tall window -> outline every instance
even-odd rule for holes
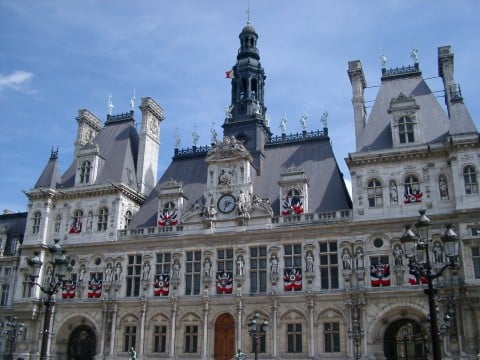
[[[125,327],[124,338],[124,352],[128,352],[132,347],[136,349],[136,333],[137,327],[135,326],[127,326]]]
[[[80,232],[82,227],[83,211],[81,210],[76,210],[74,214],[73,222],[72,227],[73,228],[75,229],[75,232]]]
[[[319,243],[320,255],[319,253],[320,263],[320,276],[321,288],[322,290],[329,289],[339,289],[338,260],[338,252],[337,244],[334,240],[329,242],[325,242]]]
[[[2,291],[0,301],[0,305],[8,305],[8,298],[9,294],[10,284],[3,284],[2,287]]]
[[[4,253],[6,255],[15,255],[17,251],[17,244],[20,242],[20,238],[15,236],[16,237],[11,236],[7,238],[5,246]]]
[[[257,247],[250,247],[250,293],[262,293],[266,292],[267,280],[267,251],[265,246],[261,246]]]
[[[139,296],[140,292],[140,286],[142,269],[142,255],[129,255],[128,258],[127,270],[126,279],[126,287],[127,285],[126,294],[127,297],[132,297]]]
[[[125,224],[125,230],[128,227],[132,218],[132,212],[128,210],[127,212],[126,210],[125,216],[125,220],[124,218]]]
[[[474,167],[469,165],[464,168],[463,173],[465,188],[466,195],[467,194],[477,194],[478,192],[478,186],[476,174],[475,169]]]
[[[107,229],[108,221],[108,209],[104,207],[99,210],[98,217],[97,230],[100,231],[104,231]]]
[[[186,327],[185,325],[184,344],[184,353],[197,353],[198,345],[198,326],[196,325],[187,325]]]
[[[166,352],[167,330],[167,326],[161,325],[156,325],[154,327],[153,342],[154,340],[153,348],[153,352],[156,353],[164,353]]]
[[[233,272],[233,249],[218,249],[217,252],[217,271]]]
[[[302,262],[301,245],[299,244],[290,244],[288,245],[284,245],[284,259],[285,269],[293,270],[296,269],[301,269],[302,267]]]
[[[186,264],[185,281],[185,285],[186,295],[198,295],[200,292],[201,263],[201,251],[186,251]]]
[[[40,212],[36,212],[33,214],[32,225],[32,234],[38,234],[40,229],[41,218],[41,214]]]
[[[472,259],[474,270],[474,274],[475,278],[480,279],[480,246],[474,246],[471,248],[472,252]]]
[[[325,346],[324,351],[328,353],[335,352],[340,352],[340,328],[338,322],[328,322],[324,324],[324,344]]]
[[[90,161],[86,160],[82,162],[80,169],[80,183],[83,184],[88,184],[90,180],[90,175],[91,165]]]
[[[382,207],[383,205],[383,188],[379,180],[375,179],[373,179],[368,182],[367,188],[367,192],[369,207]]]
[[[399,139],[401,144],[409,143],[413,143],[414,141],[414,123],[411,118],[404,116],[403,117],[399,119],[398,123]]]
[[[294,324],[287,324],[287,352],[290,353],[301,353],[302,351],[302,324],[296,323],[292,323]]]
[[[421,200],[420,184],[418,179],[416,176],[412,175],[408,175],[405,179],[404,183],[404,187],[405,193],[404,192],[405,201],[408,202],[415,202]]]
[[[171,253],[167,252],[165,253],[157,253],[156,258],[156,270],[155,274],[157,275],[162,274],[170,275],[171,267]]]
[[[32,287],[30,285],[30,278],[28,274],[23,274],[22,289],[22,296],[23,298],[27,298],[31,297],[31,291]]]

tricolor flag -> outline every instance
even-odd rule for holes
[[[88,298],[99,298],[101,297],[102,289],[102,280],[98,281],[94,278],[88,282]]]
[[[217,294],[231,294],[233,290],[233,279],[232,272],[219,271],[216,275],[216,284]]]
[[[173,226],[178,224],[177,215],[176,211],[174,209],[173,211],[169,210],[164,210],[160,216],[158,222],[157,221],[158,226]]]
[[[384,286],[390,286],[391,281],[389,264],[383,264],[381,263],[377,265],[371,265],[370,270],[371,286],[373,287]]]
[[[303,204],[301,200],[298,196],[294,196],[290,197],[287,197],[283,205],[282,215],[290,215],[294,214],[299,215],[297,214],[302,214],[304,210],[303,208]]]
[[[80,233],[82,228],[82,223],[79,221],[75,222],[73,222],[70,228],[69,233],[69,234]]]
[[[169,294],[169,285],[170,275],[164,274],[160,274],[155,276],[153,287],[154,287],[154,296],[168,296]]]
[[[409,272],[408,277],[408,281],[410,285],[418,285],[420,280],[421,285],[422,284],[427,284],[427,282],[428,282],[426,278],[420,275],[419,274],[419,278],[417,278],[417,271],[414,269],[410,269]]]
[[[229,79],[233,79],[234,77],[234,72],[233,68],[230,70],[226,71],[226,78]]]
[[[76,283],[77,282],[69,282],[67,283],[66,283],[62,291],[62,298],[65,299],[70,299],[75,297]]]
[[[297,291],[302,290],[302,278],[301,269],[297,269],[293,268],[295,269],[288,269],[284,271],[284,290],[287,291]]]

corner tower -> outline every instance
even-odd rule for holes
[[[241,141],[253,156],[255,165],[259,170],[265,143],[270,138],[271,134],[266,116],[266,108],[264,104],[264,88],[266,76],[264,70],[261,65],[259,53],[257,46],[258,35],[249,21],[239,34],[240,46],[237,57],[237,62],[227,76],[231,78],[231,103],[226,112],[226,117],[223,127],[225,136],[234,136]]]

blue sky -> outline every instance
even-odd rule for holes
[[[73,146],[77,128],[76,117],[78,110],[86,108],[105,121],[109,94],[114,105],[113,113],[127,113],[134,90],[137,100],[150,95],[164,108],[166,117],[162,124],[159,169],[160,174],[171,161],[177,128],[180,135],[182,148],[192,147],[194,130],[200,135],[198,145],[209,145],[212,123],[219,135],[230,96],[230,84],[224,74],[235,62],[239,44],[238,35],[247,21],[247,0],[110,1],[90,0],[77,1],[43,0],[0,0],[0,119],[2,132],[0,138],[0,210],[26,211],[28,201],[22,191],[32,188],[48,160],[52,146],[59,146],[59,159],[62,174],[73,159]],[[321,129],[321,114],[327,110],[329,132],[338,163],[348,183],[350,177],[343,158],[355,150],[351,88],[346,70],[348,61],[361,60],[368,84],[367,100],[373,100],[380,81],[380,54],[386,54],[389,67],[411,65],[410,51],[414,47],[418,47],[420,67],[432,90],[440,92],[443,88],[438,76],[437,47],[450,44],[455,54],[455,80],[461,87],[464,99],[479,129],[480,105],[478,98],[480,43],[478,38],[480,2],[476,0],[371,0],[367,1],[351,0],[250,0],[251,20],[259,36],[258,47],[266,76],[265,98],[272,132],[278,135],[281,116],[287,115],[287,133],[301,131],[300,116],[306,112],[308,130]],[[136,121],[141,121],[139,108],[135,112]]]

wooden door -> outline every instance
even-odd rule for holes
[[[215,323],[214,352],[214,360],[230,360],[234,357],[235,353],[235,321],[232,315],[225,313],[218,317]]]

